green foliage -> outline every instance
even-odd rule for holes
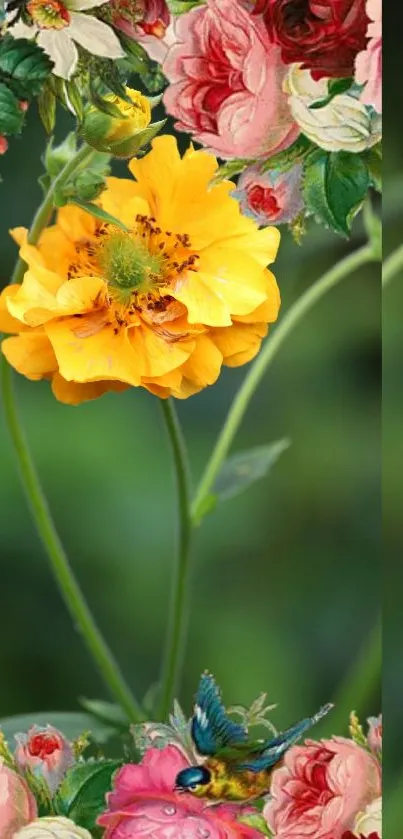
[[[380,143],[370,149],[366,154],[366,162],[367,162],[371,186],[379,192],[382,193],[382,144]]]
[[[307,211],[315,216],[317,220],[341,235],[348,237],[353,219],[365,199],[370,183],[370,177],[365,157],[358,154],[344,152],[330,153],[318,150],[315,154],[309,157],[305,165],[303,190]]]
[[[49,85],[46,85],[38,97],[37,103],[39,115],[43,125],[47,134],[51,134],[55,128],[56,116],[56,95],[51,89]]]
[[[80,199],[76,197],[68,202],[60,196],[56,196],[57,205],[62,206],[66,203],[72,203],[89,213],[96,218],[106,223],[111,224],[127,232],[128,232],[128,228],[118,219],[105,211],[96,205]],[[61,200],[64,203],[60,203]]]
[[[18,100],[29,100],[38,95],[53,66],[51,61],[41,48],[33,41],[22,39],[15,39],[7,34],[0,42],[0,82],[5,84]]]
[[[204,5],[205,0],[167,0],[167,5],[171,13],[172,14],[177,16],[187,12],[194,8],[198,6]]]
[[[114,774],[121,765],[122,761],[110,760],[103,759],[78,763],[67,772],[66,776],[59,789],[53,803],[56,814],[72,819],[75,823],[92,831],[96,826],[96,819],[105,808],[105,796],[111,789]]]
[[[80,703],[88,713],[95,717],[99,721],[108,725],[122,732],[127,731],[129,727],[129,720],[127,716],[120,706],[116,704],[100,700],[90,700],[85,698],[81,698]]]
[[[271,157],[262,164],[261,168],[263,172],[277,169],[285,172],[293,168],[296,164],[300,163],[311,154],[315,147],[308,138],[301,134],[291,146],[285,150]]]
[[[251,814],[246,814],[240,817],[239,821],[260,832],[263,836],[270,837],[273,835],[270,830],[262,814],[260,813],[253,813]]]
[[[101,721],[96,721],[91,715],[81,712],[56,712],[46,711],[44,712],[14,716],[0,719],[0,729],[9,743],[12,743],[15,734],[21,732],[25,732],[31,727],[35,725],[40,726],[52,725],[63,733],[69,740],[73,740],[81,735],[86,731],[90,731],[92,737],[97,743],[101,744],[106,742],[110,739],[112,732],[111,728]]]
[[[21,130],[24,120],[24,113],[21,108],[17,99],[9,88],[4,83],[0,82],[0,135],[18,134]]]
[[[46,171],[52,179],[58,176],[67,163],[72,159],[76,152],[77,145],[76,140],[76,136],[74,132],[70,132],[59,146],[53,146],[53,137],[50,138],[45,151],[44,158],[44,163]]]
[[[328,95],[324,99],[317,101],[310,105],[310,109],[313,110],[319,109],[329,104],[335,96],[342,94],[346,92],[350,89],[353,82],[353,78],[344,78],[340,79],[333,79],[329,81],[328,86]]]
[[[265,477],[284,451],[291,445],[289,440],[284,439],[271,444],[257,447],[244,452],[237,453],[226,460],[216,481],[213,492],[218,500],[225,500],[238,495],[258,480]]]
[[[240,174],[250,165],[254,164],[255,160],[235,159],[227,162],[220,167],[212,179],[212,184],[217,184],[222,182],[223,180],[230,179]]]

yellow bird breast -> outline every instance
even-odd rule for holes
[[[200,795],[210,800],[219,801],[225,800],[246,802],[262,796],[268,793],[270,788],[271,772],[263,771],[256,773],[248,770],[237,772],[235,768],[217,759],[211,759],[206,762],[205,766],[211,773],[211,780],[209,784],[200,788]]]

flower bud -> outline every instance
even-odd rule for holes
[[[377,144],[382,136],[382,121],[380,115],[365,106],[360,100],[350,93],[341,93],[330,97],[327,79],[314,80],[309,70],[302,69],[301,65],[295,64],[290,69],[285,84],[286,91],[289,95],[289,102],[292,113],[303,134],[319,147],[330,152],[344,151],[359,153]]]
[[[6,153],[8,149],[8,142],[5,136],[4,135],[0,135],[0,155],[2,155]]]
[[[81,131],[82,135],[88,144],[100,151],[109,153],[117,157],[126,158],[133,156],[155,136],[163,125],[165,121],[150,124],[151,116],[151,104],[147,97],[132,89],[126,88],[126,93],[129,98],[130,102],[111,94],[105,97],[105,102],[112,106],[116,114],[102,112],[92,105],[86,110]]]
[[[98,172],[89,170],[85,170],[77,175],[73,182],[74,196],[83,201],[94,201],[103,191],[106,187],[106,183],[102,174]]]
[[[367,738],[368,744],[372,752],[376,754],[382,754],[383,736],[383,725],[382,714],[378,717],[372,717],[368,718],[369,728]]]
[[[302,165],[297,165],[285,172],[274,170],[264,172],[260,165],[252,165],[243,172],[239,179],[237,187],[233,194],[239,201],[243,213],[251,217],[261,226],[290,223],[300,214],[304,206],[301,192],[302,174]]]
[[[17,831],[26,824],[36,817],[37,813],[36,802],[24,779],[19,776],[15,771],[5,765],[4,761],[0,758],[0,833],[1,839],[12,839]]]
[[[357,816],[353,830],[354,834],[361,836],[365,839],[369,839],[374,834],[382,838],[382,798],[378,797],[367,806],[365,810]]]
[[[90,833],[84,828],[77,826],[72,820],[62,817],[44,817],[35,820],[17,832],[12,839],[91,839]]]
[[[25,734],[16,734],[17,747],[15,753],[15,758],[18,768],[23,772],[28,770],[35,776],[45,781],[52,795],[56,792],[67,771],[74,764],[74,758],[72,746],[66,738],[56,729],[49,725],[45,728],[34,726]]]

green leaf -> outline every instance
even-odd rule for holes
[[[72,158],[76,152],[76,135],[74,132],[70,132],[59,146],[53,146],[53,137],[50,138],[45,151],[44,160],[45,169],[52,179],[57,177],[65,166]]]
[[[43,85],[50,73],[53,65],[49,58],[34,40],[16,39],[7,34],[0,42],[0,81],[5,82],[12,92],[20,99],[31,99],[39,94]]]
[[[120,731],[125,731],[129,729],[130,722],[127,716],[120,706],[116,704],[100,700],[90,700],[85,698],[81,698],[80,703],[86,711],[97,719]]]
[[[301,134],[293,144],[287,149],[271,157],[262,163],[260,171],[264,172],[277,169],[285,172],[304,160],[312,151],[315,147],[308,138]]]
[[[21,130],[24,120],[24,113],[20,106],[18,101],[10,89],[5,84],[0,82],[0,135],[17,134]]]
[[[71,80],[69,81],[65,81],[65,99],[70,107],[74,112],[79,122],[81,122],[83,118],[84,114],[84,104],[82,95],[75,80]]]
[[[96,825],[96,820],[105,807],[105,795],[112,789],[113,777],[123,761],[109,760],[90,761],[77,764],[69,770],[57,793],[54,803],[56,814],[69,818],[82,827],[92,831]]]
[[[215,185],[221,183],[224,179],[229,179],[241,173],[250,165],[254,164],[255,160],[235,159],[224,163],[218,170],[213,177],[211,183]]]
[[[319,109],[329,104],[335,96],[342,94],[350,89],[354,80],[351,76],[350,78],[338,79],[333,79],[328,82],[328,95],[321,100],[315,102],[308,107],[312,110]]]
[[[368,151],[366,155],[366,160],[369,172],[371,186],[379,192],[382,193],[382,144],[377,144]]]
[[[235,454],[224,463],[216,481],[213,491],[214,495],[221,501],[235,496],[242,492],[255,482],[265,477],[284,451],[290,447],[290,440],[284,439],[273,443],[255,448],[247,451]]]
[[[46,133],[51,134],[54,130],[56,118],[56,97],[49,87],[45,87],[38,97],[37,102],[39,114]]]
[[[376,214],[373,208],[370,197],[368,196],[363,208],[364,224],[369,241],[372,245],[374,257],[377,260],[381,262],[383,254],[383,236],[382,221]]]
[[[171,14],[177,16],[187,12],[194,8],[205,4],[205,0],[167,0],[167,5]]]
[[[352,221],[366,196],[370,183],[370,178],[365,158],[358,154],[343,152],[332,153],[320,152],[308,161],[305,166],[303,191],[307,210],[321,222],[341,235],[349,236]]]
[[[273,835],[268,826],[262,814],[258,813],[253,813],[249,814],[245,814],[238,819],[241,823],[245,824],[258,831],[264,836],[268,837],[272,837]]]
[[[88,202],[75,199],[69,202],[79,207],[92,215],[97,218],[105,222],[113,225],[120,228],[126,232],[128,232],[128,228],[118,219],[110,214],[106,212],[96,205]]]
[[[90,715],[82,712],[57,712],[45,711],[43,712],[16,716],[0,719],[0,727],[4,734],[6,739],[11,743],[15,734],[21,732],[26,732],[31,726],[35,725],[43,727],[49,724],[53,726],[66,736],[67,739],[72,740],[78,737],[84,732],[90,732],[94,740],[98,743],[104,743],[108,741],[113,733],[110,727],[105,725],[104,723],[98,722]]]

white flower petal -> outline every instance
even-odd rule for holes
[[[45,51],[54,62],[54,67],[52,72],[56,75],[65,79],[70,79],[76,68],[78,60],[78,52],[70,36],[70,28],[66,28],[61,30],[45,30],[41,32],[38,37],[38,43]]]
[[[68,30],[71,37],[89,52],[95,55],[112,58],[123,58],[125,54],[117,37],[109,26],[94,17],[88,15],[72,12],[71,15],[71,22]]]
[[[34,38],[38,31],[38,29],[35,25],[31,26],[26,25],[22,21],[18,21],[15,25],[11,25],[6,31],[15,38],[23,38],[30,39]],[[15,16],[15,12],[7,16],[6,20],[9,22]]]
[[[76,11],[81,11],[86,10],[100,6],[110,1],[108,0],[67,0],[66,5],[69,10]]]

